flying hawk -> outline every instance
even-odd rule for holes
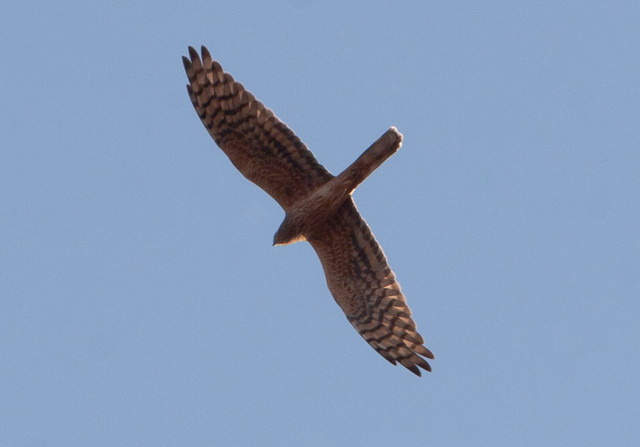
[[[398,362],[417,375],[421,375],[420,368],[430,371],[431,367],[424,358],[434,359],[432,352],[424,346],[424,340],[417,330],[399,284],[372,232],[357,210],[351,196],[354,189],[401,146],[402,136],[393,126],[377,140],[352,164],[336,177],[328,172],[294,133],[216,62],[212,60],[209,50],[202,46],[202,59],[194,48],[189,47],[189,58],[182,57],[189,82],[187,89],[196,112],[214,140],[241,173],[264,190],[282,206],[286,215],[274,237],[274,245],[282,245],[305,240],[311,244],[321,261],[329,290],[355,329],[377,352],[394,365]]]

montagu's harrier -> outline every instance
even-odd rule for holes
[[[375,142],[352,164],[339,175],[335,177],[326,170],[294,133],[217,63],[213,61],[207,49],[202,46],[202,59],[191,46],[188,57],[182,57],[189,81],[187,89],[196,112],[214,140],[241,173],[268,193],[283,207],[286,215],[274,237],[274,246],[305,240],[312,245],[322,264],[329,290],[355,329],[373,348],[394,365],[398,362],[419,376],[421,368],[430,372],[430,366],[423,357],[434,359],[433,354],[425,347],[423,338],[417,331],[399,284],[373,234],[357,210],[351,196],[354,189],[401,146],[402,136],[393,126]]]

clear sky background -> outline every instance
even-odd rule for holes
[[[640,445],[640,5],[636,2],[352,2],[342,1],[46,2],[9,0],[0,14],[0,446],[495,446]],[[188,101],[181,57],[190,45],[201,45],[300,136],[328,169],[337,174],[392,124],[404,134],[404,146],[355,192],[355,201],[390,259],[427,346],[436,354],[432,372],[420,378],[383,360],[355,333],[328,292],[319,262],[309,244],[272,248],[272,237],[284,215],[278,204],[243,178],[209,137]]]

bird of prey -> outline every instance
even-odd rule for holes
[[[393,364],[399,363],[417,375],[421,375],[420,369],[432,370],[425,358],[434,359],[432,352],[424,346],[424,339],[417,331],[399,284],[372,232],[357,210],[351,195],[355,188],[401,146],[402,136],[393,126],[388,130],[338,176],[334,176],[319,163],[311,152],[291,130],[229,74],[224,72],[219,63],[213,60],[208,50],[203,45],[200,56],[194,48],[189,47],[189,57],[182,57],[189,82],[187,88],[190,99],[199,117],[213,139],[240,172],[274,198],[285,210],[285,218],[274,236],[273,245],[282,245],[305,240],[309,242],[321,261],[329,290],[353,327],[376,351]]]

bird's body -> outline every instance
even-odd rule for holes
[[[207,49],[202,47],[202,60],[194,48],[189,48],[190,58],[183,58],[189,82],[188,89],[191,100],[200,118],[212,137],[242,174],[270,194],[285,210],[285,218],[274,237],[274,246],[306,240],[312,245],[322,264],[330,291],[354,327],[369,344],[394,365],[398,362],[419,376],[420,368],[430,371],[430,366],[423,357],[433,358],[433,354],[423,346],[424,341],[417,331],[404,297],[380,247],[352,200],[351,193],[362,181],[401,146],[402,135],[392,127],[376,141],[349,167],[335,177],[326,170],[293,132],[228,74],[211,57]]]
[[[389,157],[399,149],[402,137],[395,128],[391,128],[374,143],[353,163],[339,175],[330,179],[320,186],[285,209],[286,213],[285,219],[274,237],[274,245],[286,244],[303,240],[311,241],[323,238],[324,234],[328,230],[327,219],[335,214],[350,198],[353,191],[364,179]]]

